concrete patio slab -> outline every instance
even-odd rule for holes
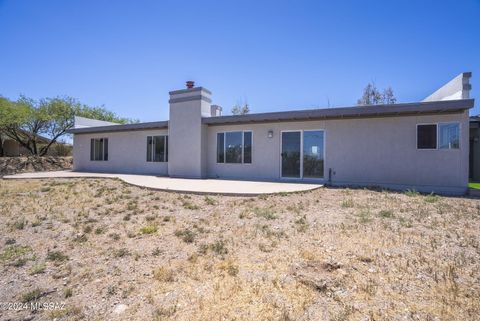
[[[185,192],[201,194],[243,195],[252,196],[266,194],[299,192],[308,191],[324,186],[320,184],[277,182],[250,181],[236,180],[210,179],[188,179],[152,176],[148,175],[121,174],[99,173],[65,171],[53,171],[49,172],[44,172],[24,173],[4,176],[3,179],[36,179],[59,178],[118,178],[129,184],[158,190],[180,192]]]

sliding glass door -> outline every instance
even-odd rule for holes
[[[304,131],[303,136],[303,178],[323,178],[324,168],[324,131]]]
[[[282,132],[281,137],[281,177],[286,178],[294,178],[317,179],[324,177],[324,131],[320,130],[307,130],[305,131],[290,131]]]
[[[294,131],[290,132],[282,132],[282,150],[281,155],[282,159],[281,170],[282,177],[291,178],[300,178],[301,168],[301,132],[299,131]]]

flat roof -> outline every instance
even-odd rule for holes
[[[359,118],[388,117],[427,114],[457,113],[474,107],[474,99],[462,99],[458,100],[453,100],[426,102],[403,103],[384,105],[371,105],[347,107],[316,109],[250,114],[242,115],[222,116],[203,118],[202,123],[210,125],[217,125],[241,123],[292,121],[321,120],[326,119]]]
[[[391,117],[400,116],[406,116],[428,114],[440,114],[457,113],[474,107],[474,99],[460,99],[458,100],[453,100],[407,103],[401,103],[385,105],[374,105],[313,109],[276,112],[258,113],[242,115],[207,117],[202,118],[202,124],[213,125],[276,122],[317,120],[332,119],[355,118]],[[71,129],[67,131],[74,134],[112,132],[155,129],[163,129],[168,128],[168,121],[159,121],[157,122],[150,122],[130,124],[125,124]]]
[[[155,122],[149,122],[128,124],[124,124],[101,126],[89,127],[77,128],[71,129],[66,132],[76,134],[87,133],[95,133],[110,132],[131,131],[138,130],[159,129],[163,129],[168,128],[168,121],[159,121]]]

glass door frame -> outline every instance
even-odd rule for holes
[[[315,181],[321,180],[325,180],[326,159],[325,154],[326,156],[326,144],[325,146],[326,138],[326,133],[325,129],[294,129],[290,130],[281,130],[279,135],[280,147],[280,179],[285,180],[305,180],[310,181],[317,180]],[[309,132],[312,131],[323,131],[323,163],[324,161],[323,178],[311,178],[310,177],[306,178],[303,177],[304,161],[304,132]],[[282,164],[283,160],[283,132],[300,132],[300,177],[287,177],[283,176]]]
[[[303,154],[303,131],[301,130],[281,130],[280,133],[280,179],[297,180],[302,179],[303,175],[303,158],[302,160]],[[283,133],[289,133],[287,132],[300,133],[300,164],[299,174],[301,174],[297,177],[285,176],[283,176]]]

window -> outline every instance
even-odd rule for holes
[[[225,157],[224,148],[224,138],[225,134],[223,133],[217,133],[217,163],[224,163],[225,160],[224,155]]]
[[[168,162],[168,136],[163,135],[161,136],[147,136],[147,162]]]
[[[93,161],[108,161],[108,138],[92,138],[91,140],[90,153],[90,160]]]
[[[417,148],[420,149],[436,149],[437,147],[437,125],[435,124],[427,124],[423,125],[417,125]]]
[[[243,163],[251,163],[252,161],[252,132],[243,132],[244,140]]]
[[[242,163],[242,132],[227,132],[225,135],[225,154],[226,158],[225,163]]]
[[[217,163],[252,163],[252,131],[238,131],[234,132],[217,133]]]
[[[417,149],[460,149],[460,123],[440,123],[438,124],[427,124],[417,125]]]
[[[442,149],[459,149],[459,124],[457,123],[446,123],[444,124],[439,124],[439,148]]]
[[[303,136],[303,178],[323,178],[324,174],[324,131],[304,131]]]

